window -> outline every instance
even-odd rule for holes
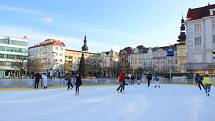
[[[215,11],[213,11],[213,15],[215,15]]]
[[[213,56],[213,61],[215,61],[215,56]]]
[[[201,24],[195,24],[195,29],[194,27],[195,31],[196,32],[201,32]]]
[[[213,35],[213,44],[215,44],[215,35]]]
[[[60,62],[63,62],[62,58],[61,60],[60,58]]]
[[[55,47],[55,50],[58,50],[58,47]]]
[[[196,37],[195,40],[195,45],[201,45],[201,37]]]
[[[63,51],[63,48],[60,49]]]

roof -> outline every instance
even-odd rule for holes
[[[48,39],[46,40],[45,41],[33,46],[29,47],[29,49],[38,47],[51,45],[56,46],[64,46],[65,48],[65,44],[62,42],[58,40]]]
[[[192,8],[194,9],[189,8],[187,14],[187,20],[193,20],[200,19],[204,17],[210,16],[210,11],[208,10],[213,9],[215,8],[215,4],[211,4],[213,5],[210,5],[198,8]]]

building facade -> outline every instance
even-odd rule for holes
[[[119,63],[120,69],[122,69],[128,73],[129,71],[130,73],[131,68],[130,70],[130,65],[128,61],[128,57],[132,52],[132,48],[131,47],[127,47],[125,48],[121,50],[120,49],[119,56]]]
[[[174,46],[166,46],[164,47],[159,47],[153,48],[153,59],[152,63],[153,69],[152,68],[153,74],[160,73],[170,73],[175,72],[176,66],[176,47]],[[170,51],[173,54],[169,55]]]
[[[140,69],[143,70],[144,66],[144,54],[146,54],[148,50],[148,49],[143,46],[144,45],[140,45],[138,46],[132,50],[132,53],[128,55],[128,61],[131,69],[134,70]]]
[[[27,59],[28,53],[27,49],[28,47],[28,42],[27,37],[20,38],[8,37],[0,37],[0,78],[7,77],[16,77],[20,75],[20,71],[21,69],[17,67],[21,65],[19,64],[22,64],[22,68],[24,69],[27,68],[23,66],[27,66]]]
[[[87,58],[89,58],[92,57],[95,53],[84,51],[86,52],[76,50],[72,50],[66,49],[65,52],[65,70],[69,72],[74,72],[78,70],[79,68],[80,60],[83,52],[84,54],[84,56],[86,60],[86,63],[90,62],[92,60]]]
[[[150,46],[148,49],[147,47],[147,52],[143,54],[143,69],[144,73],[152,73],[152,69],[153,65],[152,67],[153,54],[153,50]]]
[[[187,44],[187,69],[188,71],[192,71],[195,73],[199,73],[203,74],[204,73],[208,73],[214,75],[215,75],[215,4],[211,5],[209,5],[202,7],[197,8],[189,9],[187,13],[186,27],[187,39],[186,46]]]
[[[50,76],[54,75],[55,76],[60,75],[58,74],[62,75],[64,74],[64,70],[65,54],[65,45],[62,41],[53,39],[48,39],[36,45],[32,46],[28,48],[29,60],[29,62],[32,66],[30,72],[33,73],[39,72],[40,73],[47,73],[47,71],[50,75]]]

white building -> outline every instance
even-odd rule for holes
[[[130,64],[130,69],[134,70],[139,69],[140,69],[144,70],[145,66],[148,67],[148,65],[145,65],[150,63],[149,60],[150,62],[149,57],[150,59],[149,54],[151,53],[147,54],[149,49],[144,47],[143,45],[140,45],[138,46],[137,47],[133,49],[131,54],[129,54],[128,58],[129,66]],[[152,52],[151,55],[152,56]],[[152,57],[150,58],[152,59]]]
[[[151,47],[149,47],[148,49],[147,47],[147,52],[145,53],[143,53],[143,66],[144,72],[152,72],[152,63],[153,55],[153,51]]]
[[[63,73],[64,69],[65,55],[65,44],[62,42],[58,40],[50,39],[45,40],[45,41],[33,46],[29,47],[28,52],[29,50],[29,56],[30,60],[34,63],[35,61],[40,63],[37,65],[41,65],[38,67],[32,67],[35,69],[32,69],[35,74],[36,71],[41,72],[54,72]]]
[[[195,72],[196,73],[206,73],[205,70],[208,73],[215,74],[214,69],[215,71],[215,4],[211,5],[210,5],[198,8],[190,9],[188,10],[186,23],[187,43],[187,62],[188,62],[187,66],[187,70],[191,70]]]
[[[153,72],[154,74],[159,73],[170,73],[170,71],[174,72],[176,67],[176,47],[174,46],[167,46],[163,47],[159,47],[153,48],[153,62],[152,60]],[[170,57],[169,52],[172,52],[172,54]]]
[[[20,75],[20,68],[17,67],[20,66],[16,64],[22,64],[24,65],[22,66],[26,66],[27,62],[27,56],[28,54],[27,49],[28,45],[28,41],[26,36],[22,37],[24,38],[5,37],[0,37],[0,78],[5,77],[16,77]],[[26,67],[22,67],[24,68]]]

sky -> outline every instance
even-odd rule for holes
[[[208,5],[208,3],[215,4],[215,0],[0,0],[0,36],[9,36],[18,37],[27,36],[29,40],[29,46],[31,46],[47,39],[55,39],[63,41],[66,45],[66,49],[81,50],[84,37],[86,34],[88,47],[90,52],[102,52],[111,50],[118,51],[126,47],[134,47],[141,45],[147,47],[164,46],[176,43],[180,32],[180,21],[183,15],[186,19],[187,9],[201,7]]]

